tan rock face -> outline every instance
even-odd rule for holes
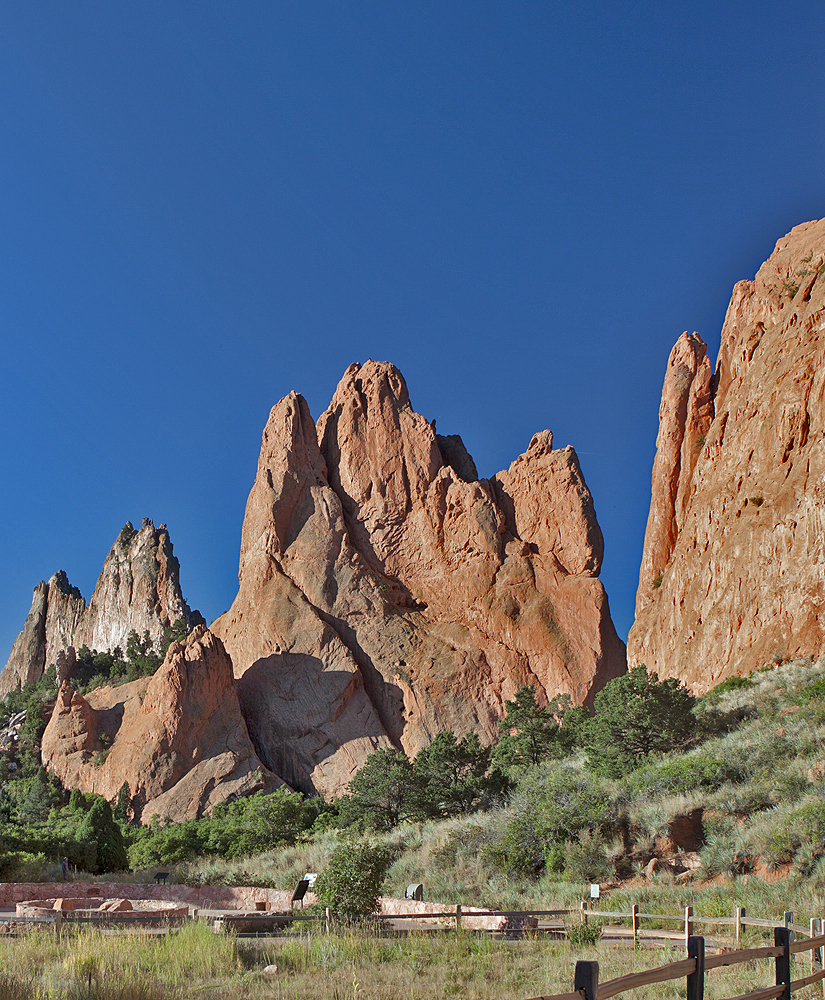
[[[637,617],[628,639],[628,658],[664,676],[678,676],[700,693],[729,675],[741,675],[773,659],[820,654],[824,638],[825,570],[825,244],[825,219],[799,226],[781,240],[754,280],[736,284],[723,328],[718,362],[712,379],[699,337],[683,335],[674,349],[665,378],[651,502],[637,601]]]
[[[274,407],[264,432],[257,476],[247,506],[242,537],[238,595],[229,612],[212,625],[232,656],[242,707],[261,760],[292,784],[336,795],[375,746],[394,744],[413,754],[444,727],[492,739],[505,701],[524,683],[534,683],[545,697],[568,691],[577,702],[588,702],[602,685],[625,670],[624,648],[613,627],[599,573],[604,541],[573,449],[553,450],[549,431],[535,436],[528,451],[492,480],[480,480],[459,436],[442,437],[412,408],[402,374],[390,364],[370,362],[348,368],[328,409],[314,425],[304,398],[293,392]]]
[[[139,531],[127,524],[110,550],[88,607],[77,588],[71,587],[63,570],[35,588],[32,607],[23,629],[14,644],[10,658],[0,676],[0,698],[9,691],[38,680],[49,665],[57,663],[60,652],[71,646],[107,651],[119,646],[125,651],[127,637],[133,629],[141,638],[146,630],[154,642],[162,636],[164,627],[182,618],[191,626],[204,621],[199,613],[190,611],[181,593],[178,564],[165,525],[155,528],[151,520],[145,519]]]
[[[64,682],[42,740],[42,759],[47,769],[57,774],[66,787],[95,792],[114,802],[123,783],[127,782],[136,815],[147,823],[155,814],[177,822],[206,814],[218,801],[282,783],[264,768],[255,753],[238,705],[231,663],[222,644],[205,626],[197,626],[184,643],[173,643],[156,675],[116,687],[94,689],[86,698],[73,691],[70,682]]]
[[[171,542],[165,525],[155,528],[151,520],[144,519],[142,526],[138,531],[127,524],[109,552],[91,599],[73,636],[73,645],[78,648],[85,645],[91,649],[110,650],[119,645],[125,650],[127,636],[133,629],[141,637],[147,630],[154,641],[163,635],[163,628],[181,618],[191,625],[202,621],[197,612],[191,612],[182,596],[179,580],[179,562],[173,554]]]
[[[70,585],[65,573],[60,571],[47,582],[40,582],[34,591],[31,609],[21,632],[15,641],[8,661],[0,676],[0,699],[11,690],[39,680],[48,665],[56,662],[59,651],[71,643],[71,637],[85,609],[85,602],[79,591]]]

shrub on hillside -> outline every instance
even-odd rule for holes
[[[599,882],[613,876],[614,870],[607,857],[607,849],[603,837],[599,831],[584,830],[577,839],[566,842],[563,853],[564,876],[567,881],[583,883]]]
[[[569,767],[537,767],[525,776],[511,800],[510,817],[501,836],[487,850],[487,855],[496,866],[509,873],[524,875],[537,875],[551,858],[550,868],[563,868],[563,844],[579,835],[582,830],[597,830],[605,824],[609,815],[609,800],[596,781]]]
[[[817,851],[822,851],[825,846],[825,802],[818,800],[810,802],[782,817],[767,838],[766,853],[781,863],[789,863],[804,844]]]
[[[686,794],[695,790],[716,790],[729,781],[740,781],[746,777],[741,768],[720,757],[707,754],[693,754],[638,768],[622,780],[622,790],[632,797],[650,799],[671,795]]]
[[[644,666],[638,666],[626,674],[611,681],[595,696],[594,716],[584,731],[589,766],[597,773],[610,777],[620,777],[639,765],[652,753],[663,753],[684,747],[696,728],[693,710],[696,699],[675,677],[660,681],[655,673],[650,676]]]
[[[377,912],[382,885],[394,857],[394,852],[390,847],[367,840],[362,842],[343,841],[336,847],[327,865],[317,878],[314,889],[321,904],[329,908],[336,914],[349,917],[361,916]]]

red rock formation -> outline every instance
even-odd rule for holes
[[[264,432],[257,476],[247,506],[242,537],[238,595],[230,611],[212,625],[232,656],[242,706],[261,759],[292,784],[336,795],[375,746],[394,744],[413,754],[444,727],[492,739],[505,701],[524,683],[534,683],[544,698],[568,691],[577,702],[587,702],[607,680],[625,670],[624,648],[613,627],[599,573],[604,542],[573,449],[553,451],[550,432],[537,435],[526,453],[493,480],[476,480],[475,466],[458,436],[443,438],[411,406],[403,376],[390,364],[371,362],[350,366],[316,429],[304,399],[293,392],[274,407]]]
[[[197,626],[184,643],[173,643],[156,675],[116,687],[95,688],[86,698],[74,692],[69,681],[64,682],[42,740],[42,758],[47,769],[57,774],[65,786],[95,792],[113,802],[126,781],[136,815],[147,823],[155,814],[177,822],[206,814],[217,802],[281,783],[263,768],[255,753],[239,708],[231,664],[221,642],[203,626]]]
[[[820,654],[825,636],[825,440],[825,220],[800,225],[780,241],[754,280],[737,283],[726,316],[715,373],[711,380],[701,340],[683,334],[673,351],[665,380],[651,502],[637,601],[637,617],[628,639],[628,657],[665,676],[680,677],[700,693],[729,675],[741,675],[773,659]]]
[[[179,580],[179,568],[165,524],[156,529],[151,520],[146,518],[138,531],[127,523],[109,552],[88,607],[78,590],[70,585],[65,573],[60,570],[47,584],[41,583],[35,588],[32,607],[23,629],[14,644],[11,655],[0,676],[0,697],[14,689],[38,680],[49,665],[56,664],[60,652],[72,646],[108,651],[120,646],[125,651],[127,636],[133,629],[142,637],[147,630],[153,642],[162,638],[164,628],[182,617],[190,627],[204,621],[199,613],[191,611],[182,596]]]

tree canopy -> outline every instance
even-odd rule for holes
[[[595,696],[594,715],[586,730],[588,765],[592,770],[610,777],[619,777],[640,764],[652,753],[661,753],[683,747],[694,733],[695,719],[693,712],[696,700],[676,678],[670,678],[660,681],[656,673],[648,674],[645,666],[640,665],[621,677],[612,680]]]

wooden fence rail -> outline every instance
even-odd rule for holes
[[[752,948],[705,957],[705,938],[691,935],[687,943],[688,957],[684,960],[614,979],[603,983],[599,982],[599,963],[592,961],[577,961],[575,969],[573,993],[537,998],[532,1000],[607,1000],[632,990],[657,983],[685,978],[687,1000],[703,1000],[706,973],[715,969],[763,959],[773,959],[775,964],[775,985],[744,994],[730,1000],[789,1000],[794,992],[819,982],[825,982],[825,968],[814,969],[814,954],[821,951],[825,943],[825,935],[821,934],[798,941],[792,939],[793,933],[787,926],[774,926],[774,947]],[[812,973],[798,980],[791,980],[791,955],[807,951],[812,951]]]
[[[687,948],[687,941],[693,935],[696,924],[714,924],[722,926],[730,925],[734,926],[734,938],[736,945],[740,943],[744,928],[748,926],[771,928],[782,926],[792,931],[813,935],[813,920],[810,928],[795,924],[793,911],[785,911],[780,920],[747,917],[745,907],[736,907],[733,917],[705,917],[694,913],[692,906],[687,906],[683,914],[659,914],[640,911],[637,904],[632,904],[630,911],[606,911],[589,909],[587,901],[583,901],[580,910],[582,923],[587,923],[590,918],[600,919],[629,920],[631,924],[634,946],[643,938],[654,938],[671,935],[675,932],[657,932],[644,931],[641,926],[641,920],[654,920],[662,922],[675,922],[683,925],[678,932],[684,943],[683,947]]]

